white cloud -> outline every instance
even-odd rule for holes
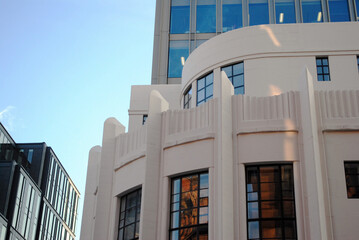
[[[14,125],[14,121],[15,117],[13,113],[12,112],[13,108],[14,109],[16,108],[13,106],[7,106],[5,109],[0,112],[0,120],[2,124],[3,124],[8,131],[11,131],[13,129]]]

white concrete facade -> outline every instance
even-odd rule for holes
[[[359,78],[357,58],[359,54],[359,22],[342,23],[263,25],[238,29],[217,36],[204,43],[191,54],[184,65],[181,85],[133,86],[129,114],[129,131],[125,133],[125,128],[117,120],[110,118],[105,122],[102,147],[97,146],[90,150],[81,237],[85,240],[118,239],[118,232],[121,197],[135,189],[142,190],[139,239],[148,240],[170,240],[170,209],[171,181],[174,177],[204,171],[209,173],[209,195],[208,240],[248,239],[247,225],[246,166],[289,163],[293,166],[295,198],[296,239],[317,240],[354,240],[359,234],[359,199],[348,199],[343,161],[359,160]],[[220,67],[244,61],[245,95],[234,95],[233,85]],[[196,107],[196,80],[213,71],[213,99]],[[316,57],[328,56],[331,81],[317,81]],[[183,110],[183,95],[190,85],[192,89],[192,108]],[[146,123],[142,125],[143,114],[149,115]]]

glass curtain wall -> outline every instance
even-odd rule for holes
[[[248,6],[249,10],[248,15],[248,21],[250,26],[264,24],[269,24],[269,10],[268,1],[266,0],[248,0]]]
[[[170,33],[173,34],[178,34],[189,33],[190,23],[190,0],[172,0],[171,9],[170,29]]]
[[[214,0],[197,0],[196,17],[196,33],[212,33],[216,32],[216,1]]]
[[[275,3],[275,10],[276,22],[277,24],[290,23],[294,23],[296,22],[295,5],[295,1],[293,0],[276,0]]]
[[[170,41],[169,51],[168,70],[168,77],[173,78],[179,78],[181,77],[183,65],[189,54],[189,41],[185,40],[181,40],[177,41]]]
[[[349,8],[347,0],[328,0],[329,7],[330,19],[331,22],[335,22],[350,21],[350,15]]]
[[[222,3],[222,21],[223,25],[222,27],[222,31],[225,32],[239,28],[243,27],[242,14],[242,0],[223,0]]]
[[[302,7],[302,12],[303,22],[306,23],[323,22],[323,18],[322,5],[320,0],[303,0],[301,1]]]

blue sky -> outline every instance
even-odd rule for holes
[[[0,0],[0,119],[16,142],[45,142],[52,147],[81,193],[81,197],[76,234],[79,240],[83,200],[85,188],[88,152],[93,145],[101,145],[103,122],[109,117],[116,117],[123,125],[128,126],[128,113],[131,85],[150,84],[155,10],[155,0],[21,0]]]

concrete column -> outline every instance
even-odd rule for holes
[[[169,106],[168,102],[164,99],[158,91],[155,90],[150,93],[149,110],[149,115],[147,121],[146,159],[145,181],[142,191],[142,197],[141,220],[143,224],[141,224],[141,234],[140,239],[149,240],[159,239],[156,233],[158,227],[157,225],[160,220],[160,216],[158,216],[159,202],[158,204],[159,194],[159,189],[161,178],[160,168],[162,147],[161,139],[162,133],[162,112],[168,110]]]
[[[331,240],[332,239],[330,212],[329,213],[328,199],[325,182],[326,182],[326,170],[324,154],[320,146],[320,139],[319,132],[320,130],[318,118],[318,109],[316,108],[315,95],[313,85],[313,78],[306,67],[304,75],[300,82],[301,91],[300,92],[300,109],[299,113],[300,129],[299,134],[300,160],[302,163],[303,174],[302,181],[304,182],[303,186],[303,190],[305,210],[304,222],[306,223],[306,239],[319,240]]]
[[[234,172],[233,149],[233,140],[232,117],[232,97],[234,94],[234,89],[232,84],[227,77],[225,73],[218,68],[214,72],[214,94],[219,100],[217,126],[217,153],[215,161],[215,173],[217,176],[215,185],[217,188],[215,192],[218,201],[216,207],[218,208],[217,225],[215,222],[215,235],[213,239],[234,239],[234,203],[233,201],[234,193],[233,170]]]
[[[96,217],[98,219],[102,219],[99,221],[95,221],[94,232],[94,239],[110,239],[110,236],[114,236],[112,232],[110,235],[110,231],[114,231],[114,229],[110,229],[111,207],[114,203],[113,195],[112,191],[113,181],[113,171],[115,159],[116,145],[116,140],[119,135],[125,132],[125,127],[119,122],[114,118],[110,118],[105,121],[104,126],[102,146],[100,167],[99,174],[99,178],[97,202]]]
[[[99,176],[99,168],[101,157],[101,146],[96,146],[90,149],[87,171],[86,184],[84,199],[83,212],[82,219],[80,240],[93,240],[94,228],[96,217],[96,206],[98,186]]]

